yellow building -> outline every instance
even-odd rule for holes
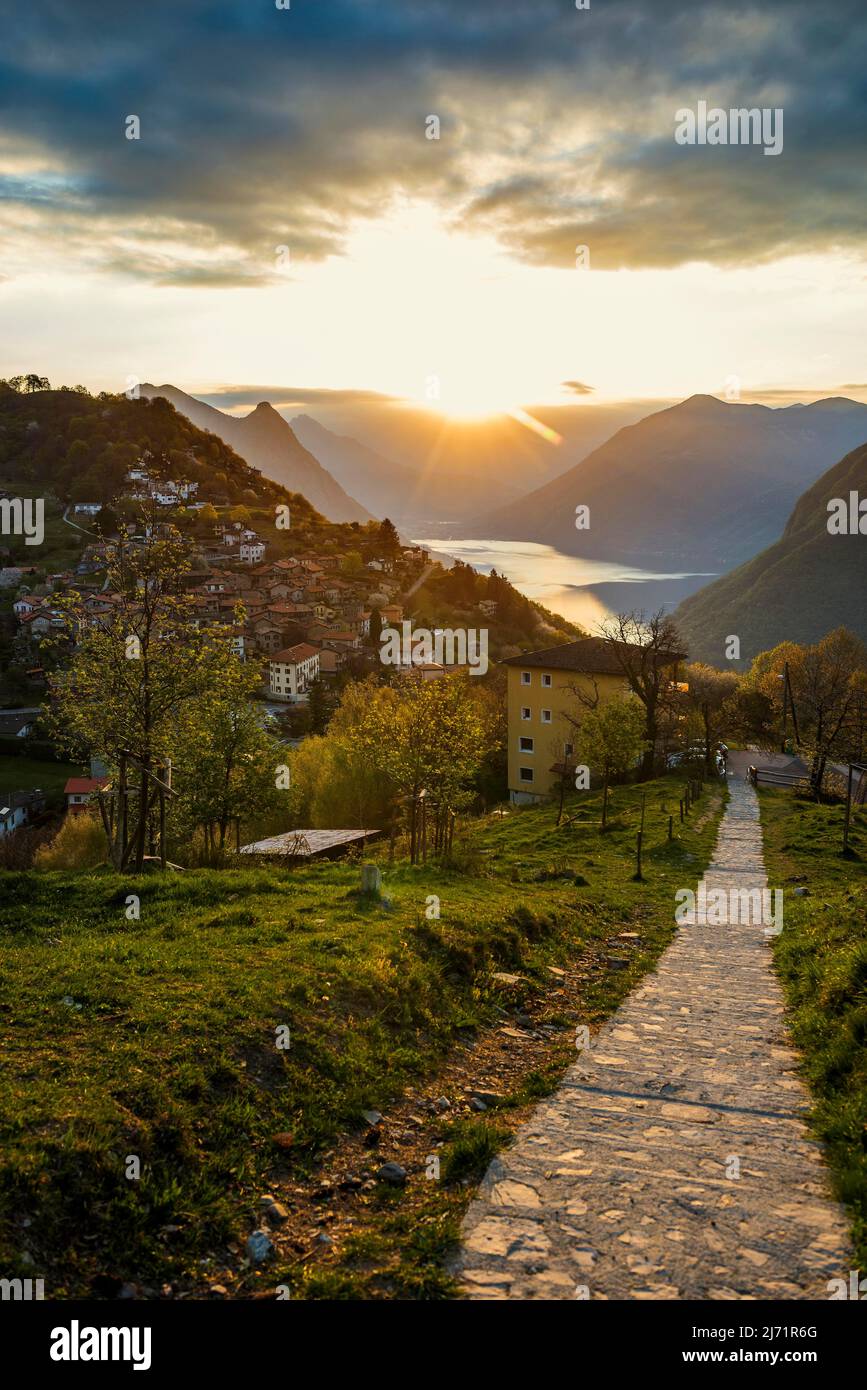
[[[592,697],[597,693],[602,700],[630,694],[622,659],[612,644],[601,638],[587,638],[571,643],[506,659],[504,664],[508,669],[508,781],[510,800],[514,803],[530,802],[548,796],[559,787],[562,764],[573,756],[574,727],[564,718],[564,711],[579,719],[582,705],[574,690],[582,690]],[[678,655],[665,656],[665,664],[677,667]]]

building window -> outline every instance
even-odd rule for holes
[[[541,714],[541,722],[549,725],[552,721],[552,713],[550,709],[542,709]]]
[[[543,673],[541,678],[542,686],[548,688],[552,687],[552,676],[547,673]]]
[[[564,748],[564,756],[569,757],[574,753],[573,744],[569,743],[565,743]]]
[[[522,720],[530,720],[531,716],[531,711],[530,707],[522,707],[521,712],[521,716]]]
[[[521,782],[526,783],[532,782],[534,777],[533,768],[521,767],[519,770],[519,778]]]
[[[531,673],[528,671],[521,671],[521,684],[528,687],[531,683]]]
[[[534,738],[523,736],[519,738],[519,750],[523,753],[534,753]]]

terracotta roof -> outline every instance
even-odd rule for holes
[[[300,643],[273,654],[270,658],[270,662],[298,663],[319,655],[318,649],[308,643]]]
[[[578,673],[622,675],[623,669],[614,646],[627,650],[640,651],[638,644],[612,643],[602,638],[592,637],[535,652],[525,653],[504,659],[503,664],[525,668],[561,669]],[[668,665],[685,658],[683,653],[661,652],[656,655],[661,664]]]

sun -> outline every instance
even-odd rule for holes
[[[511,414],[519,409],[516,395],[499,379],[469,378],[430,374],[426,377],[423,389],[413,396],[413,404],[455,421],[480,421]]]

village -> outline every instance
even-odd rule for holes
[[[67,570],[45,570],[34,564],[4,564],[0,571],[0,590],[9,601],[14,623],[10,662],[22,672],[33,700],[46,694],[50,676],[45,654],[75,646],[61,600],[73,593],[80,596],[84,624],[89,629],[107,628],[117,612],[122,597],[110,587],[105,568],[120,539],[117,529],[102,533],[103,522],[123,512],[138,517],[124,529],[125,543],[134,547],[185,522],[193,558],[187,582],[196,627],[228,627],[233,656],[260,667],[262,712],[279,720],[289,735],[305,729],[305,713],[315,686],[326,691],[379,668],[379,634],[400,626],[404,617],[403,595],[422,579],[431,559],[424,547],[402,544],[390,522],[383,525],[384,547],[349,565],[342,554],[287,553],[287,530],[251,526],[245,506],[217,506],[198,498],[199,483],[186,478],[168,478],[145,457],[127,472],[124,488],[109,508],[101,501],[77,501],[66,506],[63,521],[83,535],[79,561]],[[0,789],[0,837],[43,818],[47,804],[42,790]],[[33,737],[41,709],[35,704],[0,710],[0,743]],[[64,790],[67,811],[82,811],[105,781],[98,765],[89,776],[69,778]],[[447,674],[446,663],[407,654],[390,667],[396,674],[414,669],[426,680]],[[289,507],[277,507],[279,527]],[[497,605],[487,600],[484,610],[491,616]]]

